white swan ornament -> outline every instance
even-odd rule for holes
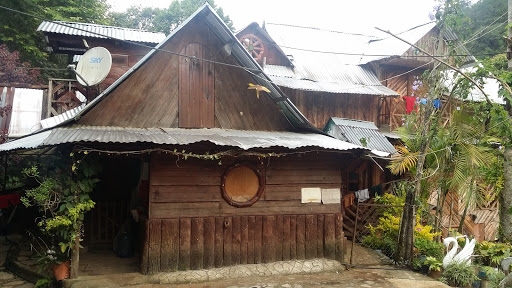
[[[449,264],[454,263],[465,263],[470,266],[471,262],[471,256],[473,253],[475,246],[476,242],[475,238],[470,241],[466,235],[462,236],[444,238],[443,243],[448,249],[451,243],[453,243],[453,245],[446,255],[443,260],[443,268],[446,268]],[[458,248],[458,244],[457,239],[461,237],[465,237],[466,240],[464,248],[459,252],[457,253]]]

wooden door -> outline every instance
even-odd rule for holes
[[[206,46],[200,43],[189,43],[181,52],[183,55],[194,56],[198,59],[183,57],[180,60],[179,85],[179,128],[213,128],[214,126],[214,69],[214,64],[199,59],[213,59],[213,54]]]

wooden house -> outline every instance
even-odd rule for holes
[[[141,267],[142,273],[218,267],[240,264],[323,257],[342,261],[343,257],[343,243],[341,195],[347,188],[348,173],[376,164],[364,158],[370,149],[330,137],[312,124],[262,69],[207,3],[170,35],[83,109],[74,109],[36,133],[0,146],[0,151],[13,152],[18,150],[70,145],[79,150],[101,153],[105,170],[97,201],[102,213],[93,214],[95,223],[86,227],[86,233],[112,238],[115,234],[101,229],[113,229],[104,218],[119,213],[126,215],[129,208],[102,204],[128,202],[127,206],[142,212]],[[258,92],[248,89],[249,83],[266,87],[270,92]]]
[[[80,106],[96,97],[100,93],[126,72],[166,36],[162,33],[157,33],[125,28],[85,23],[58,21],[43,21],[36,30],[43,33],[48,52],[67,55],[71,63],[76,63],[84,52],[91,48],[98,47],[104,47],[110,52],[112,59],[112,66],[104,81],[91,87],[84,87],[74,79],[78,77],[72,73],[71,79],[50,78],[47,95],[44,100],[44,118],[56,116]]]

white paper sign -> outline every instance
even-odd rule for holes
[[[322,198],[321,188],[302,188],[301,191],[301,203],[321,203],[321,196]]]
[[[323,204],[336,204],[341,203],[341,196],[340,189],[338,188],[333,188],[329,189],[321,189],[321,193],[322,201]]]

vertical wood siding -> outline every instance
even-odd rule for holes
[[[378,96],[368,95],[338,94],[331,93],[313,92],[297,90],[286,88],[281,88],[289,98],[314,126],[321,129],[325,126],[330,117],[336,117],[368,121],[378,124],[378,108]]]
[[[232,216],[165,219],[146,220],[146,239],[142,257],[141,270],[145,274],[163,271],[171,271],[220,267],[241,264],[249,264],[264,263],[297,259],[309,259],[322,257],[343,261],[343,245],[342,216],[339,212],[335,214],[314,214],[250,216]],[[293,236],[289,233],[293,230]]]
[[[215,99],[214,84],[214,64],[197,60],[190,58],[181,57],[179,67],[179,128],[214,128],[214,103]],[[181,52],[181,54],[209,60],[213,60],[213,54],[206,46],[200,43],[189,43]]]

